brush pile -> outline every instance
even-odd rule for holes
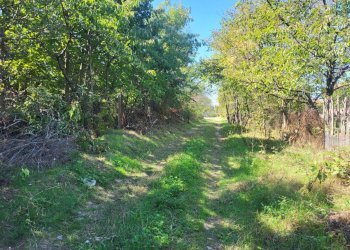
[[[28,127],[26,122],[18,118],[14,115],[9,115],[2,113],[0,117],[0,165],[2,169],[15,166],[35,167],[39,168],[48,167],[68,161],[72,152],[75,148],[73,139],[70,137],[63,136],[58,133],[52,124],[47,126],[46,129],[39,133],[35,133],[28,131]]]

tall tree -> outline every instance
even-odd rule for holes
[[[241,1],[237,6],[236,10],[224,20],[221,30],[215,33],[212,45],[217,52],[220,65],[224,68],[223,72],[226,79],[233,84],[243,84],[247,90],[253,94],[262,93],[280,102],[280,107],[283,111],[288,103],[306,103],[311,107],[316,108],[315,102],[321,97],[329,99],[337,89],[345,87],[349,74],[350,66],[349,47],[350,39],[349,6],[346,2],[338,1],[309,0],[301,1],[290,0],[286,1],[260,0],[258,1]]]
[[[195,36],[185,30],[190,18],[189,11],[181,7],[176,7],[166,4],[157,9],[153,8],[150,0],[135,0],[125,1],[105,0],[97,1],[59,0],[55,1],[40,0],[36,1],[11,1],[2,7],[0,17],[5,25],[1,27],[1,48],[0,55],[1,77],[0,88],[2,101],[9,92],[16,96],[13,100],[13,107],[19,112],[23,112],[27,120],[46,123],[51,119],[69,122],[74,120],[76,125],[81,125],[86,128],[96,130],[100,127],[117,125],[122,128],[137,115],[146,118],[150,106],[166,109],[173,106],[182,106],[182,95],[187,95],[185,87],[189,85],[186,69],[192,62],[198,43]],[[45,118],[49,112],[51,118]]]

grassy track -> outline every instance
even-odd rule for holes
[[[110,150],[105,154],[97,156],[89,155],[80,155],[69,165],[39,172],[31,171],[29,176],[20,171],[14,172],[11,185],[1,186],[0,218],[1,222],[0,246],[33,249],[213,249],[345,249],[343,236],[333,236],[326,230],[325,216],[332,210],[350,210],[349,190],[333,191],[329,183],[315,187],[312,192],[307,191],[306,185],[314,175],[312,166],[318,155],[313,150],[286,148],[280,141],[264,140],[250,134],[241,135],[218,119],[211,119],[195,124],[156,132],[151,135],[143,136],[129,132],[112,132],[101,138],[109,144]],[[81,180],[86,177],[97,179],[97,185],[92,188],[86,187]]]

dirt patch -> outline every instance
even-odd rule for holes
[[[344,211],[346,212],[331,213],[328,218],[327,225],[329,230],[334,233],[337,234],[341,233],[344,235],[348,249],[350,249],[350,211]]]
[[[223,249],[223,247],[219,240],[217,238],[214,232],[216,228],[222,225],[223,223],[222,219],[219,217],[211,217],[207,219],[207,220],[204,224],[204,229],[206,230],[207,236],[207,244],[206,249],[209,250],[218,250]]]
[[[211,157],[211,161],[209,163],[208,167],[210,171],[208,172],[206,177],[208,185],[207,186],[207,190],[206,195],[208,200],[217,200],[220,195],[219,182],[223,177],[224,175],[222,170],[220,155],[222,137],[220,131],[221,127],[217,125],[215,127],[216,131],[215,132],[216,142],[213,146],[212,149],[208,152]],[[223,225],[224,221],[220,216],[213,216],[206,219],[204,223],[204,227],[206,234],[206,250],[218,250],[223,249],[223,245],[221,244],[220,240],[217,236],[215,231]]]

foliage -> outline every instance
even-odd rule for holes
[[[56,131],[61,134],[67,134],[71,133],[76,129],[74,121],[78,120],[79,113],[74,110],[74,106],[69,112],[67,106],[58,94],[51,93],[46,89],[42,87],[36,88],[27,88],[28,96],[23,104],[22,110],[24,118],[31,125],[30,129],[34,132],[41,132],[47,127]]]
[[[231,11],[223,21],[221,29],[213,33],[212,47],[215,52],[212,58],[203,63],[205,72],[213,83],[218,83],[220,87],[220,110],[227,118],[229,122],[241,124],[243,119],[236,119],[233,114],[237,113],[246,114],[247,120],[252,120],[261,127],[265,127],[276,114],[282,119],[282,113],[285,117],[290,113],[302,110],[306,104],[312,108],[316,109],[318,100],[330,98],[334,92],[346,87],[349,75],[350,66],[349,47],[350,40],[349,23],[349,7],[347,3],[316,0],[293,1],[258,0],[260,1],[241,1],[237,3],[235,10]]]
[[[32,3],[20,1],[4,4],[1,8],[1,29],[0,64],[1,70],[0,89],[1,109],[22,113],[24,118],[37,130],[54,120],[65,133],[71,133],[81,127],[97,131],[116,126],[118,117],[126,122],[122,126],[133,122],[135,111],[146,120],[148,116],[147,109],[150,108],[151,112],[166,112],[170,108],[181,108],[192,85],[188,83],[187,67],[191,64],[199,43],[194,35],[185,30],[190,18],[189,11],[181,7],[176,7],[166,4],[154,10],[150,0],[114,1],[110,0],[96,1],[66,1],[36,1]],[[118,105],[118,98],[122,99]]]
[[[248,132],[246,128],[237,124],[225,124],[222,129],[222,133],[224,136],[228,136],[236,134],[240,134]]]
[[[344,197],[333,200],[329,197],[341,195],[321,186],[310,191],[305,191],[309,181],[310,176],[313,171],[313,161],[319,158],[319,154],[309,148],[277,147],[273,150],[260,150],[268,145],[277,145],[278,141],[271,141],[255,137],[251,138],[251,133],[239,135],[233,134],[228,136],[224,142],[224,153],[228,158],[227,165],[224,169],[226,176],[220,182],[221,196],[213,206],[216,213],[229,221],[226,236],[231,232],[230,236],[224,238],[226,245],[242,248],[283,249],[288,249],[297,247],[302,249],[325,248],[344,248],[345,241],[342,235],[334,235],[326,230],[326,223],[325,219],[330,210],[337,209],[341,202],[345,203],[343,209],[349,209],[349,199]],[[343,188],[346,193],[345,187],[333,186],[334,191]],[[254,147],[249,146],[254,143]]]
[[[109,150],[109,145],[105,141],[98,139],[92,137],[89,133],[84,132],[80,134],[77,140],[77,143],[82,151],[94,154],[100,154],[105,152]]]
[[[325,161],[314,166],[318,171],[317,175],[314,181],[310,183],[310,189],[316,180],[320,182],[320,183],[324,182],[327,178],[332,177],[337,177],[341,179],[346,183],[350,183],[350,169],[349,154],[349,150],[347,149],[337,149],[336,151],[332,152],[327,152],[327,156]]]
[[[248,1],[239,3],[235,12],[224,22],[221,30],[214,34],[213,48],[217,50],[221,61],[219,65],[223,65],[225,77],[242,82],[249,90],[262,91],[272,96],[284,99],[301,97],[307,101],[308,95],[316,95],[326,93],[332,95],[336,84],[340,81],[346,81],[349,60],[346,46],[349,42],[348,22],[348,6],[341,4],[333,5],[325,1],[309,0],[301,2],[289,1],[276,1],[265,0],[254,2]],[[330,84],[328,77],[333,77]],[[335,71],[330,71],[333,67]]]
[[[210,98],[203,94],[199,94],[194,96],[192,102],[190,102],[186,105],[189,115],[191,115],[198,119],[199,118],[207,117],[216,115],[215,112],[212,102]]]
[[[25,179],[30,176],[30,170],[26,168],[21,168],[21,176],[24,180]]]

